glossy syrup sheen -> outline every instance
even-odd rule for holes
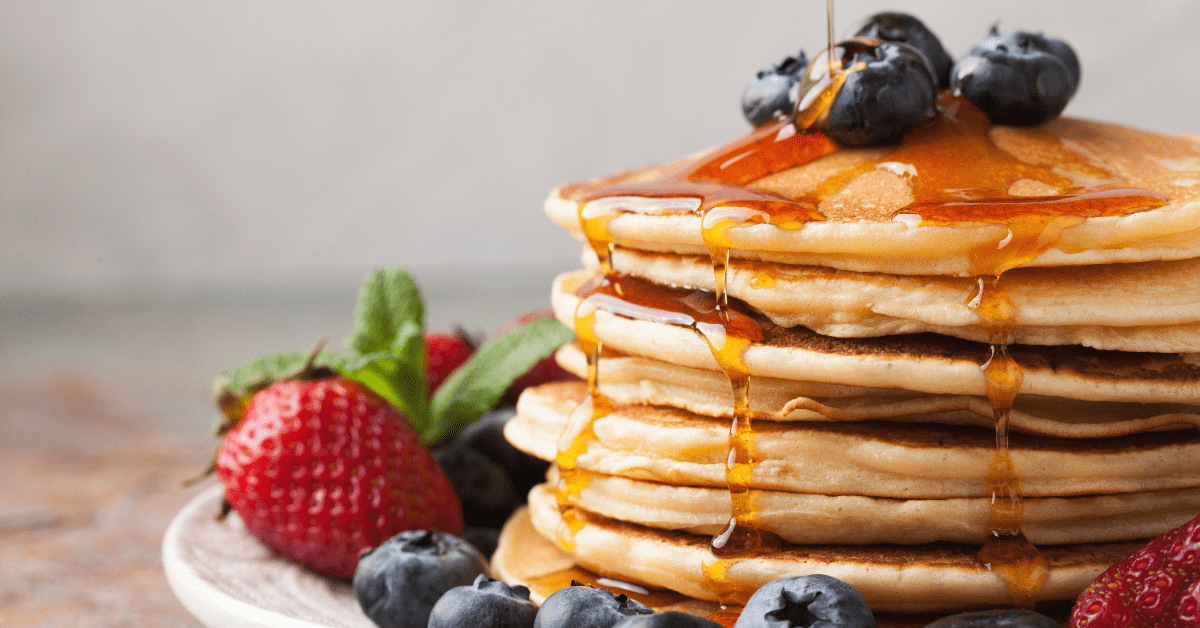
[[[562,188],[563,197],[582,203],[585,215],[603,206],[604,220],[586,235],[599,242],[611,242],[606,222],[623,213],[704,215],[714,207],[735,206],[754,211],[752,222],[796,227],[823,218],[817,208],[858,176],[880,168],[902,175],[911,188],[914,201],[894,214],[919,216],[925,225],[950,225],[973,222],[1014,224],[1041,223],[1053,218],[1076,219],[1130,214],[1164,206],[1168,200],[1156,192],[1126,186],[1111,172],[1099,168],[1081,157],[1067,166],[1088,176],[1073,178],[1054,169],[1024,163],[995,145],[988,136],[990,125],[985,114],[965,100],[945,93],[939,98],[938,113],[917,125],[891,153],[823,180],[811,191],[795,199],[741,186],[756,179],[802,165],[842,149],[819,132],[799,133],[791,123],[781,120],[761,127],[742,139],[642,181],[639,171]],[[1022,179],[1041,182],[1060,191],[1049,196],[1010,196],[1010,186]],[[627,204],[606,202],[587,208],[594,201],[610,201],[614,199],[660,200]],[[585,220],[597,223],[595,216],[586,216]]]
[[[1017,310],[999,282],[1004,271],[1024,265],[1055,245],[1063,229],[1090,217],[1125,215],[1164,206],[1167,200],[1153,192],[1126,187],[1112,172],[1081,157],[1070,165],[1085,176],[1074,177],[1017,160],[990,141],[987,116],[964,100],[943,93],[936,114],[912,129],[895,149],[883,157],[830,177],[797,199],[744,187],[748,183],[843,150],[819,132],[807,132],[820,118],[852,67],[839,73],[832,45],[824,61],[814,62],[795,121],[775,121],[726,146],[666,168],[635,170],[602,180],[565,187],[560,193],[578,203],[580,225],[604,272],[601,278],[582,287],[575,328],[589,357],[590,408],[577,412],[579,424],[560,444],[559,464],[565,473],[559,487],[560,505],[571,534],[584,524],[571,516],[570,498],[582,490],[583,476],[571,474],[575,459],[593,438],[589,422],[612,408],[595,387],[601,345],[592,332],[596,311],[690,328],[704,338],[729,379],[736,407],[730,431],[726,479],[732,506],[728,528],[712,540],[712,556],[702,565],[709,585],[722,604],[742,605],[753,591],[739,590],[727,576],[738,560],[774,550],[779,540],[756,529],[754,498],[749,482],[756,464],[749,373],[741,359],[747,347],[762,336],[754,321],[731,306],[724,289],[734,229],[761,223],[792,230],[825,218],[818,208],[858,176],[879,168],[901,175],[909,185],[914,201],[892,215],[910,224],[946,226],[980,222],[1006,225],[1006,235],[971,251],[971,264],[979,289],[967,299],[989,336],[989,356],[983,356],[981,369],[996,417],[996,451],[985,483],[993,495],[988,542],[980,549],[979,564],[1004,578],[1015,606],[1032,607],[1048,573],[1046,562],[1019,530],[1022,508],[1019,481],[1008,452],[1008,413],[1021,387],[1022,371],[1006,350]],[[611,221],[622,214],[697,215],[713,267],[716,292],[674,290],[613,273]],[[1010,186],[1021,180],[1037,181],[1058,191],[1055,195],[1035,197],[1009,195]],[[775,279],[761,272],[754,285],[770,285]],[[820,65],[829,60],[828,73],[820,77]],[[850,47],[871,45],[857,40]]]
[[[587,376],[589,395],[571,414],[557,445],[556,464],[559,470],[559,478],[555,493],[562,520],[558,535],[557,543],[567,551],[574,551],[574,537],[585,525],[575,511],[573,504],[587,485],[586,475],[578,468],[578,458],[596,438],[593,426],[595,421],[612,412],[614,405],[598,391],[598,372],[603,346],[594,332],[596,308],[583,301],[576,310],[574,328],[578,342],[587,357]],[[581,290],[590,292],[599,289],[600,285],[609,282],[605,274],[582,286]],[[610,269],[607,256],[603,258],[606,269]]]
[[[1008,342],[1015,322],[1016,308],[1011,299],[1001,286],[999,271],[993,278],[978,277],[978,288],[967,303],[979,319],[989,339],[989,356],[981,367],[987,386],[987,393],[995,418],[995,449],[986,479],[986,485],[991,497],[987,537],[977,556],[977,561],[987,569],[997,574],[1005,581],[1013,605],[1020,608],[1033,608],[1049,574],[1049,563],[1024,536],[1021,527],[1023,504],[1019,480],[1009,450],[1009,420],[1012,406],[1020,390],[1023,379],[1022,367],[1009,355]],[[1031,251],[1020,251],[1017,255],[1028,256]]]

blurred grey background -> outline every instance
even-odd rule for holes
[[[825,43],[824,2],[610,1],[447,2],[268,0],[37,0],[0,4],[0,294],[193,289],[309,284],[352,285],[378,264],[402,264],[428,284],[518,286],[577,264],[577,247],[539,213],[543,197],[557,183],[680,155],[734,138],[747,130],[737,107],[747,77],[801,47],[812,53]],[[996,21],[1005,29],[1034,29],[1069,40],[1083,61],[1083,83],[1067,113],[1168,131],[1200,133],[1200,82],[1196,69],[1200,4],[1190,0],[1044,2],[889,2],[838,0],[836,34],[848,37],[861,18],[880,9],[902,8],[923,17],[957,58]]]

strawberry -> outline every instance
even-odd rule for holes
[[[1068,628],[1167,628],[1200,626],[1200,515],[1186,524],[1155,539],[1126,559],[1114,565],[1098,576],[1076,601]]]
[[[384,399],[357,382],[336,376],[310,381],[293,379],[276,382],[252,396],[243,417],[227,434],[218,452],[217,473],[225,488],[225,500],[238,513],[247,531],[272,549],[314,571],[342,579],[352,578],[360,555],[398,533],[410,529],[437,530],[459,535],[463,526],[460,504],[447,477],[404,416]]]
[[[449,376],[453,372],[469,359],[475,350],[475,343],[463,330],[458,330],[455,334],[435,333],[425,333],[426,366],[425,371],[429,392],[431,396]]]
[[[251,360],[216,379],[217,404],[225,418],[217,432],[225,437],[213,467],[225,486],[226,506],[237,511],[248,532],[282,554],[316,571],[340,578],[351,578],[359,555],[407,529],[438,530],[458,535],[463,527],[459,498],[426,446],[442,443],[492,408],[513,379],[572,337],[569,330],[554,321],[536,321],[482,346],[452,370],[433,358],[445,378],[431,398],[425,368],[427,360],[423,302],[414,279],[399,268],[377,270],[363,285],[356,308],[354,330],[346,340],[350,355],[316,349],[310,352],[285,351]],[[431,355],[440,356],[438,334],[430,334]]]

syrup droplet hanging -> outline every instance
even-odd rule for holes
[[[613,246],[607,230],[607,224],[615,214],[602,206],[589,211],[588,205],[581,202],[579,210],[580,222],[589,245],[596,254],[601,266],[601,275],[592,279],[579,289],[581,297],[574,316],[574,332],[587,360],[588,396],[571,413],[556,446],[557,451],[555,461],[559,474],[555,494],[562,522],[558,532],[558,544],[569,552],[574,550],[576,535],[583,529],[585,522],[575,507],[575,502],[587,485],[586,475],[578,467],[578,459],[595,439],[594,422],[615,410],[613,404],[599,392],[599,377],[600,357],[603,347],[595,331],[597,306],[587,297],[611,283],[612,268],[611,261]]]
[[[977,315],[988,336],[991,355],[982,367],[987,386],[987,395],[995,417],[995,448],[986,479],[986,486],[991,495],[987,537],[977,556],[978,562],[1001,577],[1007,586],[1012,603],[1019,608],[1033,608],[1049,575],[1049,565],[1045,558],[1024,536],[1021,529],[1023,506],[1019,478],[1010,455],[1008,426],[1010,413],[1023,381],[1023,371],[1009,353],[1008,345],[1017,309],[1000,285],[1000,275],[990,278],[978,277],[977,290],[968,304]]]

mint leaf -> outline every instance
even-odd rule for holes
[[[428,405],[426,384],[423,372],[410,363],[400,359],[393,353],[385,351],[350,358],[345,361],[340,370],[348,377],[360,382],[384,398],[409,417],[410,421],[418,433],[428,425]]]
[[[344,374],[368,386],[406,414],[418,431],[428,424],[428,405],[425,375],[424,308],[419,288],[411,275],[397,266],[377,270],[363,282],[355,310],[355,329],[344,343],[358,354],[343,365]]]
[[[480,417],[494,406],[512,382],[557,348],[573,338],[573,333],[555,319],[543,319],[512,330],[504,336],[480,347],[470,360],[458,369],[440,386],[430,404],[430,422],[427,428],[421,431],[423,442],[432,447]]]
[[[297,374],[304,368],[312,351],[286,351],[257,358],[241,365],[214,379],[214,392],[227,392],[238,396],[242,396],[256,392],[272,382]],[[346,360],[342,355],[322,350],[314,361],[314,366],[322,366],[340,370]]]
[[[378,269],[364,283],[360,291],[355,311],[355,329],[345,341],[347,347],[363,355],[390,351],[398,359],[410,365],[420,373],[424,373],[424,310],[420,292],[415,280],[405,271],[397,267]]]

